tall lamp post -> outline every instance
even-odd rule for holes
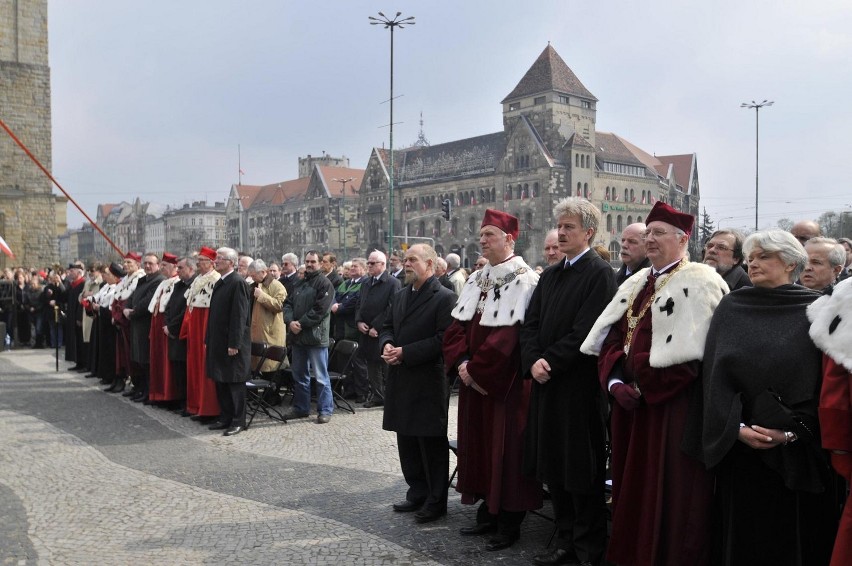
[[[342,240],[343,246],[343,253],[341,256],[341,262],[346,260],[347,248],[346,222],[345,205],[345,191],[346,183],[350,182],[355,179],[352,177],[343,179],[334,178],[333,181],[341,183],[341,196],[340,205],[338,209],[339,244]],[[342,225],[343,231],[343,235],[341,239],[340,235],[340,229]],[[342,214],[342,224],[340,217]]]
[[[393,74],[394,28],[398,27],[402,29],[407,25],[415,25],[414,16],[400,18],[402,12],[398,12],[391,20],[381,12],[378,12],[379,18],[368,16],[371,25],[381,25],[390,30],[390,96],[389,100],[390,106],[390,138],[389,143],[390,147],[389,182],[389,219],[388,242],[388,253],[393,253],[394,191],[394,165],[393,142],[393,102],[394,98],[393,91]]]
[[[760,104],[754,101],[750,103],[741,103],[742,108],[754,109],[756,113],[756,131],[755,146],[756,150],[755,191],[755,231],[759,231],[758,222],[758,210],[759,180],[759,111],[761,108],[773,105],[774,101],[763,100]]]

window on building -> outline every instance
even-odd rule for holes
[[[504,194],[504,201],[511,200],[512,200],[512,188],[511,184],[506,185],[506,190]]]
[[[626,187],[624,190],[624,200],[625,202],[629,202],[629,191]]]
[[[539,193],[539,184],[540,183],[537,182],[533,183],[533,191],[531,196],[535,198],[540,196]]]
[[[606,230],[611,233],[613,231],[612,220],[612,215],[608,214],[606,218]]]
[[[630,200],[631,202],[635,202],[635,196],[634,189],[631,188],[630,191]]]
[[[631,214],[630,216],[629,214],[627,217],[627,225],[631,225],[633,223]]]
[[[579,181],[577,184],[576,195],[577,197],[581,196],[582,185]]]
[[[591,102],[586,100],[582,100],[581,103],[582,108],[589,109],[593,108]]]
[[[534,101],[534,105],[538,105],[545,104],[546,102],[546,97],[544,96],[538,96],[540,97],[535,97]]]
[[[588,183],[584,183],[583,192],[583,196],[588,199],[589,198],[589,194]]]
[[[512,111],[519,110],[520,106],[520,102],[513,102],[509,104],[509,111]]]
[[[560,103],[569,104],[570,102],[570,98],[567,96],[563,95],[559,95],[559,101]]]
[[[620,234],[623,230],[623,220],[621,215],[618,215],[616,221],[617,226],[616,227],[617,233]]]
[[[619,258],[621,247],[619,242],[614,238],[610,243],[608,248],[611,258]]]
[[[575,167],[579,167],[580,165],[580,156],[578,152],[576,155],[575,153]]]
[[[605,200],[609,201],[611,199],[611,195],[610,188],[608,185],[605,190]]]

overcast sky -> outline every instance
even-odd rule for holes
[[[53,119],[53,167],[56,177],[93,218],[98,204],[136,198],[174,205],[201,199],[224,200],[231,184],[237,182],[237,145],[241,145],[244,184],[264,184],[296,178],[298,156],[329,154],[348,156],[352,167],[364,168],[372,148],[388,141],[389,31],[367,23],[379,11],[415,16],[417,25],[395,32],[395,128],[396,148],[416,141],[422,111],[426,136],[432,145],[502,130],[501,103],[549,42],[598,100],[597,129],[616,133],[652,154],[697,153],[702,205],[722,226],[754,226],[755,111],[739,108],[743,101],[771,99],[775,105],[760,112],[760,226],[769,227],[781,218],[813,218],[828,209],[852,211],[848,171],[837,166],[852,160],[852,116],[848,101],[852,88],[852,1],[724,0],[698,3],[679,0],[613,1],[537,0],[533,2],[431,0],[426,2],[235,0],[49,0],[49,21]],[[83,217],[69,206],[69,226],[78,227]]]

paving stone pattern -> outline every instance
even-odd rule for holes
[[[359,410],[353,415],[337,411],[328,425],[317,425],[314,418],[276,424],[259,415],[249,431],[227,438],[194,422],[159,408],[143,406],[101,391],[96,381],[65,371],[56,372],[52,357],[45,352],[21,350],[0,355],[0,564],[362,564],[369,565],[460,564],[529,564],[533,555],[542,550],[553,528],[549,522],[531,514],[524,523],[521,540],[514,547],[494,554],[484,550],[485,539],[460,537],[457,529],[474,521],[475,508],[460,505],[458,495],[451,491],[448,517],[427,525],[416,525],[411,515],[392,512],[390,504],[404,497],[405,487],[399,469],[394,435],[381,430],[381,409]],[[454,433],[456,408],[452,403],[450,432]]]

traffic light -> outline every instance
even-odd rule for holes
[[[445,220],[449,221],[451,217],[451,208],[452,204],[450,199],[444,199],[441,206],[442,210],[442,215]]]

